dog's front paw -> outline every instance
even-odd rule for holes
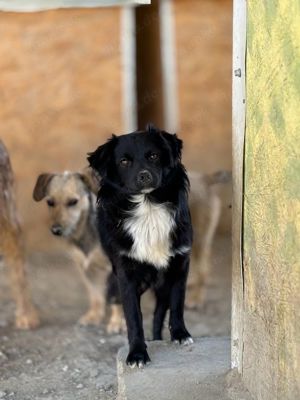
[[[132,368],[139,367],[137,368],[142,368],[148,363],[151,361],[146,349],[135,349],[131,351],[130,351],[128,355],[126,360],[126,364],[130,366]]]
[[[111,307],[111,315],[108,322],[107,327],[106,329],[108,334],[114,334],[119,333],[126,332],[126,323],[124,318],[122,309],[121,305],[116,304],[112,304]]]
[[[38,327],[40,323],[37,311],[32,307],[30,309],[20,313],[17,313],[15,322],[17,329],[27,330],[36,328]]]
[[[79,319],[79,324],[83,326],[99,326],[103,319],[103,313],[98,310],[95,310],[91,309]]]
[[[126,323],[124,318],[122,317],[120,318],[110,318],[109,323],[108,321],[107,327],[106,329],[108,334],[114,334],[125,333],[126,331]]]
[[[193,344],[194,342],[193,338],[190,335],[189,337],[185,337],[187,338],[180,340],[182,341],[176,340],[173,342],[175,343],[187,346],[188,345]]]
[[[188,331],[184,328],[179,328],[172,331],[171,329],[171,340],[176,343],[178,343],[184,345],[188,345],[193,343],[193,340],[191,336]]]

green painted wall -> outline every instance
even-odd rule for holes
[[[245,152],[244,250],[244,274],[245,302],[243,372],[246,384],[258,400],[293,400],[300,399],[300,0],[249,0],[248,5],[246,86],[247,98]]]

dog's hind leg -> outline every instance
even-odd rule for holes
[[[0,254],[4,256],[4,260],[8,268],[10,276],[12,289],[16,304],[16,326],[20,329],[26,329],[35,328],[39,322],[37,314],[31,302],[25,274],[25,261],[22,231],[18,218],[15,198],[14,193],[14,177],[8,153],[4,145],[0,139]]]
[[[212,195],[210,199],[209,210],[209,219],[207,228],[205,233],[202,239],[200,257],[199,264],[197,267],[197,287],[202,289],[197,292],[200,296],[196,299],[199,304],[203,303],[205,298],[205,292],[208,282],[211,270],[211,254],[214,236],[215,236],[220,217],[221,211],[221,202],[220,198],[216,195]]]
[[[154,313],[153,324],[153,340],[162,340],[162,334],[163,326],[166,314],[169,307],[170,295],[170,288],[165,285],[163,289],[160,288],[160,290],[155,290],[156,301],[156,305]]]
[[[195,237],[191,262],[191,271],[192,273],[188,285],[188,298],[186,303],[188,308],[194,308],[198,306],[202,306],[205,300],[208,281],[212,266],[211,265],[211,252],[214,238],[219,221],[221,212],[221,200],[217,195],[211,194],[208,203],[201,207],[207,209],[205,221],[202,221],[200,217],[197,221],[198,216],[195,212],[196,226],[205,226],[203,233],[195,232],[199,235]],[[197,211],[201,214],[200,210]]]
[[[19,232],[6,230],[5,242],[3,248],[5,263],[8,268],[10,277],[12,290],[16,305],[16,311],[15,324],[18,329],[29,329],[36,328],[39,324],[39,320],[37,312],[32,304],[27,283],[25,269],[25,260],[23,246],[19,237]]]

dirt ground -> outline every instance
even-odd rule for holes
[[[15,400],[111,400],[116,398],[117,383],[116,378],[116,352],[126,341],[126,337],[119,335],[107,336],[103,325],[99,328],[82,328],[76,322],[86,309],[87,301],[85,290],[81,283],[73,264],[64,257],[58,258],[40,253],[32,255],[29,259],[29,275],[33,292],[34,302],[38,305],[42,319],[41,328],[31,332],[18,332],[13,327],[13,309],[4,266],[0,267],[0,399]],[[214,243],[212,279],[209,285],[206,305],[200,310],[194,311],[186,310],[186,323],[193,337],[230,335],[231,242],[229,237],[219,236]],[[145,322],[146,337],[150,339],[151,313],[153,306],[151,295],[144,295],[143,303]],[[165,337],[169,338],[166,331]]]

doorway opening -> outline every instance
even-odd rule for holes
[[[231,127],[232,7],[232,0],[194,2],[193,0],[153,0],[151,6],[135,8],[135,20],[137,127],[142,130],[149,121],[170,132],[176,132],[184,143],[183,161],[191,175],[191,207],[195,238],[187,298],[187,324],[191,323],[191,330],[195,336],[230,336],[231,314],[231,207],[232,131]]]

